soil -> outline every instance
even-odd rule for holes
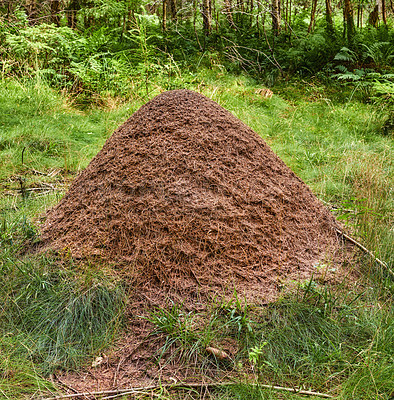
[[[238,294],[247,301],[266,303],[277,298],[282,288],[291,282],[303,280],[322,272],[317,266],[335,258],[340,248],[336,230],[337,224],[334,218],[300,178],[296,176],[255,132],[218,104],[200,94],[186,90],[176,90],[161,94],[143,106],[109,138],[102,149],[85,170],[81,172],[59,204],[48,212],[42,231],[41,250],[53,249],[60,252],[68,251],[76,258],[96,258],[112,262],[123,277],[129,281],[134,289],[129,315],[137,315],[155,305],[163,305],[168,295],[193,310],[204,307],[206,296]],[[142,382],[148,368],[139,350],[137,360],[132,361],[129,351],[119,351],[108,368],[108,382],[99,387],[121,387],[131,382],[131,376]],[[148,330],[130,324],[130,346],[138,345]],[[115,375],[118,362],[123,356],[129,361],[122,363],[122,374]],[[323,267],[325,280],[335,278],[332,272]],[[144,343],[143,350],[152,355]],[[137,367],[141,361],[145,368]],[[157,370],[151,373],[157,378]]]

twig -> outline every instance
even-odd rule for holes
[[[50,400],[69,399],[81,396],[104,395],[114,395],[116,396],[105,397],[108,399],[118,397],[119,395],[132,394],[138,394],[142,392],[150,391],[162,388],[169,390],[175,390],[185,388],[218,388],[228,386],[233,386],[240,383],[235,382],[224,382],[220,383],[194,383],[157,385],[153,385],[144,387],[104,391],[70,394],[61,396],[57,396],[45,399],[46,400]],[[332,398],[334,397],[328,394],[304,390],[298,390],[293,388],[278,386],[252,383],[251,385],[280,391],[285,391],[302,395],[311,396],[317,396],[325,398]]]
[[[384,268],[394,277],[394,273],[385,262],[382,261],[378,258],[369,250],[360,243],[358,242],[353,238],[346,234],[342,231],[336,228],[336,232],[355,245],[372,257],[376,262]]]
[[[21,163],[23,166],[24,162],[24,153],[26,149],[26,147],[23,147],[22,153],[21,156]]]
[[[31,172],[35,174],[36,175],[41,175],[46,176],[47,174],[43,172],[33,169],[31,169]]]
[[[61,385],[70,390],[73,392],[74,392],[74,396],[79,396],[79,395],[78,391],[69,385],[64,382],[58,377],[57,378],[56,374],[53,374],[51,377],[52,383],[54,383],[53,381],[54,379],[58,381]],[[54,397],[59,397],[57,396],[56,396]]]
[[[152,396],[160,397],[160,395],[150,392],[151,393],[147,392],[136,390],[138,391],[132,390],[134,391],[123,392],[125,393],[120,393],[102,398],[101,400],[107,400],[116,398],[122,396],[136,394],[150,396],[154,395]]]

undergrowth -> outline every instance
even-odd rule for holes
[[[320,285],[312,279],[299,287],[297,292],[263,308],[257,307],[250,308],[240,303],[236,296],[232,302],[215,306],[205,315],[184,314],[181,305],[174,305],[170,308],[153,312],[150,320],[154,325],[153,335],[164,334],[166,339],[156,358],[159,363],[166,354],[166,362],[171,362],[174,357],[183,357],[182,361],[197,368],[204,374],[204,368],[220,367],[264,385],[271,384],[307,390],[312,388],[316,392],[327,393],[344,398],[389,398],[394,386],[391,377],[394,371],[392,342],[393,338],[393,317],[390,301],[383,293],[376,293],[371,287],[357,288],[349,291],[346,287],[328,288]],[[224,360],[211,355],[206,349],[211,346],[227,353],[228,358]],[[195,320],[201,321],[196,325]]]
[[[392,134],[385,131],[384,120],[386,110],[372,101],[362,102],[352,90],[341,90],[314,80],[285,82],[273,88],[274,95],[267,99],[260,94],[261,85],[243,75],[232,76],[216,66],[198,73],[176,69],[150,76],[148,84],[136,81],[134,93],[126,98],[115,97],[109,93],[97,95],[90,106],[69,94],[60,94],[47,86],[44,78],[27,81],[5,79],[0,84],[0,208],[0,296],[3,300],[0,309],[0,392],[7,398],[19,398],[52,388],[45,377],[57,369],[73,369],[89,362],[122,332],[123,312],[126,303],[125,288],[108,265],[75,262],[67,255],[35,256],[28,252],[39,240],[39,228],[46,210],[58,202],[77,172],[86,166],[115,128],[143,103],[166,89],[185,88],[199,91],[228,109],[262,136],[270,146],[313,190],[343,222],[348,231],[391,267],[393,260],[393,198],[392,194],[393,156]],[[394,287],[392,276],[369,256],[360,253],[357,263],[365,278],[353,289],[345,285],[334,288],[325,287],[314,281],[304,282],[296,292],[268,306],[247,305],[236,297],[230,303],[219,300],[211,304],[206,314],[195,314],[185,311],[182,304],[171,304],[168,309],[153,310],[149,318],[154,327],[152,334],[163,338],[164,345],[154,356],[158,362],[184,362],[196,365],[203,371],[213,368],[235,371],[242,381],[253,376],[254,381],[329,392],[345,399],[389,399],[393,392],[393,323],[392,296]],[[278,398],[273,391],[241,383],[237,386],[211,391],[212,398],[256,399]],[[230,358],[224,362],[205,352],[210,345],[228,351]],[[300,398],[294,394],[282,394],[282,398]]]

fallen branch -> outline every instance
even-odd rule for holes
[[[123,396],[132,395],[132,394],[139,395],[153,396],[160,397],[160,396],[161,395],[150,392],[138,391],[133,390],[135,391],[130,391],[109,396],[101,398],[101,400],[107,400],[112,399]]]
[[[143,387],[123,389],[92,392],[84,392],[66,395],[62,395],[44,399],[45,400],[50,400],[69,399],[84,396],[114,395],[105,398],[107,399],[119,397],[128,394],[140,394],[147,391],[158,390],[156,389],[164,388],[168,390],[188,389],[199,388],[217,388],[237,385],[240,383],[232,382],[223,382],[221,383],[195,383],[154,385]],[[304,390],[299,390],[292,388],[271,385],[259,384],[253,384],[255,383],[249,385],[280,391],[284,391],[307,396],[318,396],[324,398],[332,398],[334,397],[328,394]]]
[[[394,273],[385,262],[382,261],[378,258],[369,250],[360,243],[358,242],[353,238],[346,234],[342,231],[336,228],[336,232],[355,245],[368,254],[372,258],[380,265],[384,268],[394,277]]]

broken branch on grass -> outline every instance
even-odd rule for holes
[[[136,394],[140,395],[153,396],[160,397],[160,395],[151,392],[137,391],[133,390],[135,391],[127,391],[129,392],[120,393],[101,398],[101,400],[107,400],[112,399],[123,396],[128,395]]]
[[[377,257],[369,250],[364,246],[353,238],[346,234],[342,231],[336,228],[336,232],[355,245],[368,254],[372,258],[380,265],[385,269],[394,277],[394,273],[385,262],[382,261]]]
[[[124,389],[90,392],[72,394],[57,396],[45,399],[46,400],[50,400],[69,399],[82,396],[114,395],[106,398],[114,398],[128,394],[140,394],[147,391],[151,391],[164,388],[168,390],[188,389],[199,388],[220,388],[222,387],[238,385],[238,382],[221,382],[217,383],[194,383],[154,385],[143,387]],[[299,390],[292,388],[270,385],[252,383],[249,385],[280,391],[285,391],[307,396],[317,396],[325,398],[333,398],[334,396],[328,394],[304,390]]]

